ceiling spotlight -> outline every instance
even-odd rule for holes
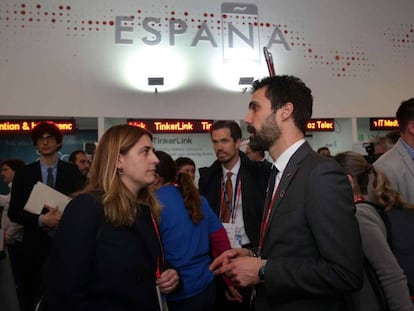
[[[164,85],[164,78],[162,77],[149,77],[148,80],[148,85],[153,85],[155,86]],[[154,91],[156,94],[158,93],[158,89],[156,86]]]
[[[252,85],[252,84],[254,80],[254,78],[252,77],[240,77],[239,80],[239,85]]]
[[[148,80],[148,85],[164,85],[164,78],[162,77],[149,77]]]
[[[251,86],[254,80],[254,78],[252,77],[240,77],[239,80],[239,85],[247,85]],[[243,86],[242,91],[243,94],[247,92],[248,88],[249,87],[244,87]]]

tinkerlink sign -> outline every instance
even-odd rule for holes
[[[254,4],[230,3],[222,3],[221,8],[221,16],[216,20],[217,25],[211,25],[207,19],[191,18],[181,18],[174,16],[169,18],[145,16],[139,16],[139,18],[131,16],[116,16],[115,21],[115,43],[120,44],[131,45],[139,41],[146,45],[160,45],[165,35],[170,46],[175,46],[177,36],[188,36],[191,41],[190,46],[195,47],[202,43],[207,44],[214,48],[219,48],[219,38],[222,45],[224,59],[230,59],[242,50],[246,58],[255,59],[259,59],[260,55],[260,51],[259,42],[264,42],[263,38],[260,38],[260,32],[265,28],[272,32],[265,43],[268,50],[275,44],[281,45],[288,51],[290,47],[283,33],[277,25],[270,26],[269,23],[263,24],[258,21],[258,7]],[[189,27],[189,23],[193,23],[194,21],[198,21],[196,27]],[[213,33],[218,29],[220,30],[220,34]],[[187,11],[184,15],[188,15]]]

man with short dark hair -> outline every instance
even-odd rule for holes
[[[51,230],[55,229],[59,222],[62,214],[56,207],[45,205],[41,215],[32,214],[24,209],[34,185],[39,181],[49,185],[64,194],[69,195],[82,187],[83,183],[81,175],[75,166],[59,159],[56,152],[61,148],[63,136],[58,127],[51,123],[41,122],[35,126],[31,133],[32,142],[40,154],[39,160],[27,165],[23,169],[16,172],[11,193],[11,199],[8,214],[11,220],[24,226],[23,243],[23,282],[22,286],[23,309],[32,311],[42,286],[45,266],[51,244]]]
[[[324,146],[322,147],[321,147],[317,149],[317,153],[318,153],[326,157],[331,157],[330,149],[328,147]]]
[[[326,310],[333,311],[354,310],[347,304],[350,293],[361,288],[363,279],[363,256],[359,228],[355,215],[352,189],[344,171],[337,163],[316,153],[304,139],[307,123],[312,114],[313,98],[310,89],[298,78],[291,76],[275,76],[254,82],[252,95],[245,121],[248,127],[252,147],[268,150],[274,161],[264,208],[257,253],[247,249],[233,249],[225,252],[213,261],[211,268],[218,274],[223,273],[241,287],[255,286],[255,310],[266,311],[299,311],[303,310],[314,311]]]
[[[402,101],[396,113],[396,117],[398,121],[400,133],[400,137],[393,147],[380,157],[374,164],[375,168],[383,171],[393,187],[405,201],[414,204],[414,98]],[[388,211],[387,218],[389,226],[391,232],[393,251],[401,267],[407,277],[410,293],[414,298],[414,253],[413,248],[414,242],[413,235],[414,209],[410,208],[403,208],[397,206]],[[372,186],[368,192],[373,191]]]
[[[69,159],[69,163],[71,163],[77,166],[81,174],[86,178],[89,172],[90,166],[90,160],[88,155],[85,151],[81,150],[74,150],[70,155]]]
[[[414,120],[414,97],[401,103],[396,113],[396,117],[398,121],[400,133],[400,137],[394,146],[379,158],[374,164],[375,168],[381,169],[390,181],[394,189],[398,191],[402,198],[412,204],[414,204]]]
[[[225,227],[233,247],[240,247],[249,248],[257,246],[259,238],[260,223],[267,179],[270,173],[256,162],[251,161],[243,152],[239,151],[242,135],[240,126],[234,120],[222,120],[214,122],[209,132],[217,159],[210,167],[200,169],[199,189],[201,194],[205,196]],[[243,303],[227,301],[223,294],[222,284],[219,277],[216,310],[249,310],[250,291],[243,291]]]

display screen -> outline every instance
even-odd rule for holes
[[[308,122],[307,127],[307,132],[331,132],[335,130],[335,128],[334,119],[312,119]]]
[[[209,133],[210,129],[213,123],[213,120],[173,119],[164,119],[160,120],[154,119],[147,119],[143,120],[133,119],[128,119],[127,121],[129,125],[141,127],[146,129],[152,133]]]
[[[64,133],[73,133],[76,128],[76,124],[74,119],[64,120],[45,120],[24,119],[20,120],[0,120],[0,134],[21,134],[30,133],[33,128],[40,122],[46,122],[54,124]]]
[[[378,130],[391,130],[398,129],[399,127],[398,120],[395,118],[391,118],[393,117],[389,118],[370,118],[370,129],[371,131]]]

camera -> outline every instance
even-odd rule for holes
[[[367,153],[367,155],[363,157],[367,160],[365,161],[369,162],[371,164],[375,162],[378,158],[379,156],[375,154],[375,147],[374,143],[368,142],[367,143],[363,143],[362,145],[365,149]]]
[[[364,147],[368,155],[374,155],[375,149],[374,143],[367,142],[369,143],[363,143],[363,147]]]

